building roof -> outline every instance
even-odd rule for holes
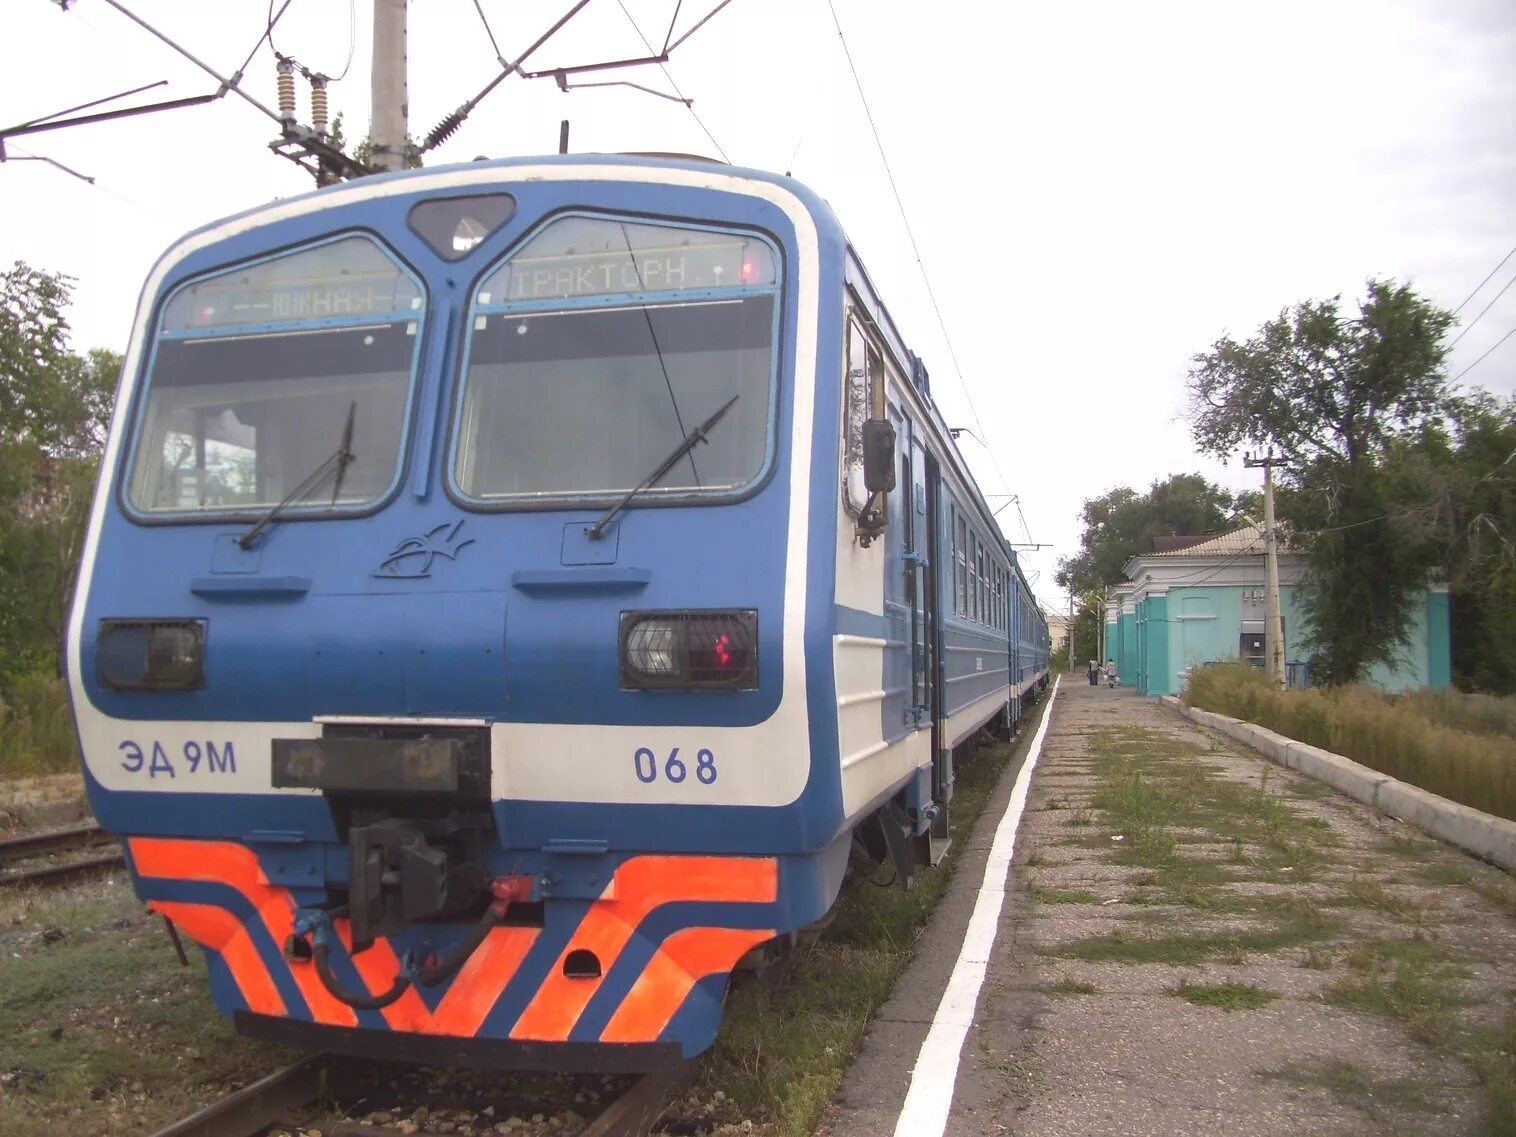
[[[1216,534],[1207,534],[1203,535],[1174,535],[1158,536],[1153,538],[1153,547],[1151,552],[1160,555],[1197,545],[1210,539]]]
[[[1263,555],[1265,551],[1265,542],[1261,528],[1249,520],[1240,527],[1230,532],[1208,537],[1196,539],[1195,543],[1165,550],[1155,549],[1154,553],[1138,555],[1137,559],[1148,557],[1179,557],[1188,558],[1221,557],[1234,557],[1246,555]],[[1280,552],[1287,551],[1288,541],[1280,539]]]
[[[1259,528],[1249,522],[1230,532],[1203,539],[1193,544],[1162,552],[1156,551],[1150,556],[1161,557],[1183,557],[1188,558],[1213,556],[1224,557],[1255,554],[1260,555],[1265,551],[1264,538]]]

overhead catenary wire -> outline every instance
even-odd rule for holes
[[[731,165],[731,160],[727,153],[693,107],[693,100],[686,98],[671,73],[667,64],[660,64],[660,68],[678,97],[685,105],[692,117],[725,162]],[[618,4],[649,54],[665,54],[671,49],[666,42],[664,52],[656,53],[622,0],[618,0]],[[677,42],[681,43],[701,25],[723,7],[723,3]],[[674,23],[671,22],[668,36],[672,35]],[[678,11],[676,7],[675,18],[677,20]]]
[[[229,91],[234,93],[277,123],[283,124],[280,115],[240,88],[241,71],[226,79],[208,65],[124,6],[119,0],[104,0],[104,2],[138,25],[217,80],[222,86],[215,97],[219,97]],[[265,38],[260,35],[259,46]],[[292,0],[286,0],[286,9]]]
[[[1514,246],[1486,277],[1458,306],[1454,311],[1455,315],[1459,313],[1514,255],[1516,257],[1516,246]]]
[[[1468,322],[1449,345],[1449,350],[1457,345],[1458,343],[1500,299],[1516,282],[1516,275],[1513,275],[1512,279],[1495,295],[1475,317]]]
[[[116,192],[100,182],[94,177],[82,174],[51,158],[28,151],[8,141],[6,145],[7,150],[16,152],[23,160],[38,161],[57,167],[85,182],[93,189],[155,217],[165,222],[169,220],[166,215],[137,201]],[[16,160],[13,155],[9,160]]]
[[[419,149],[423,154],[433,149],[449,138],[456,131],[482,100],[512,74],[521,72],[522,64],[545,43],[588,5],[589,0],[575,0],[570,9],[554,23],[515,60],[502,65],[502,71],[477,94],[442,119],[428,135]]]
[[[1516,327],[1514,327],[1480,356],[1454,376],[1451,382],[1455,383],[1507,341],[1516,333]]]
[[[833,0],[827,0],[830,11],[883,165],[931,304],[961,388],[976,426],[981,434],[987,433],[975,405],[928,274],[880,134],[844,33]],[[985,448],[996,474],[1004,488],[1009,490],[1009,483],[999,466],[992,448],[986,444]]]
[[[334,77],[300,63],[293,57],[279,51],[272,38],[273,28],[293,0],[286,0],[277,15],[273,14],[274,0],[269,0],[269,24],[263,38],[267,40],[276,59],[292,64],[308,79],[334,83],[342,81],[349,72],[354,58],[356,46],[356,0],[349,0],[349,21],[347,54],[342,71]],[[244,71],[263,41],[261,38],[242,66]]]
[[[472,0],[495,55],[497,62],[503,67],[510,67],[509,62],[504,58],[485,13],[480,0]]]

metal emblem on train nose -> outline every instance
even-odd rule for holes
[[[401,539],[371,574],[375,577],[397,579],[420,579],[429,577],[435,560],[440,557],[454,561],[462,549],[474,542],[474,537],[459,541],[458,536],[466,519],[461,519],[454,523],[444,523],[421,535]]]

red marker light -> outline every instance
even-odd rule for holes
[[[730,649],[730,636],[726,633],[721,633],[716,640],[712,651],[720,667],[730,667],[732,660]]]
[[[742,283],[746,284],[755,282],[758,276],[758,270],[755,263],[748,260],[744,260],[741,265],[740,272],[740,278]]]

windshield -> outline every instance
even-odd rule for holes
[[[693,429],[738,395],[709,442],[688,453],[638,498],[730,493],[753,483],[763,471],[769,449],[777,312],[775,257],[770,245],[753,235],[658,226],[587,217],[568,217],[550,224],[481,284],[476,296],[454,463],[455,484],[466,497],[483,503],[561,497],[603,499],[620,496],[644,481]]]
[[[352,419],[350,461],[339,484],[288,505],[285,513],[362,506],[385,495],[396,479],[422,309],[421,290],[379,246],[365,237],[349,237],[205,279],[179,290],[166,306],[150,371],[144,412],[132,461],[127,501],[144,514],[240,513],[275,506],[329,457]]]

